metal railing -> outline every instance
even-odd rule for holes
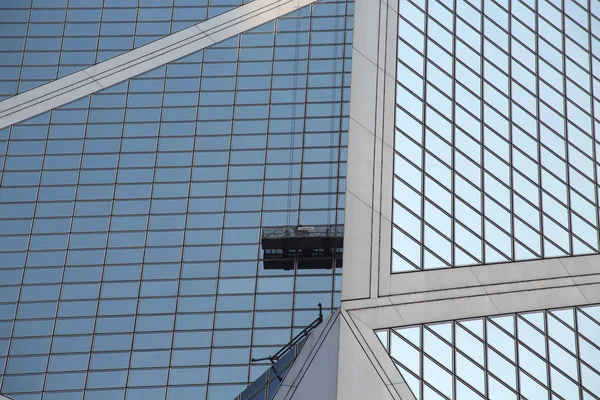
[[[335,237],[339,237],[343,238],[344,233],[344,229],[343,225],[327,225],[323,226],[288,226],[266,227],[262,228],[262,237],[270,239],[285,238],[296,237],[300,236],[305,237],[321,237],[326,238]]]
[[[250,360],[253,362],[257,362],[269,360],[273,364],[286,354],[287,352],[304,339],[309,335],[311,331],[315,329],[323,320],[322,308],[322,304],[320,303],[318,304],[319,310],[319,314],[317,318],[300,332],[287,344],[278,351],[274,355],[262,358],[257,359],[253,358]]]

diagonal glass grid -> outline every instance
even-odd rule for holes
[[[598,101],[596,95],[599,83],[598,60],[593,50],[600,45],[600,24],[598,9],[593,2],[569,0],[562,2],[507,0],[472,1],[400,0],[399,10],[394,177],[393,241],[392,273],[594,253],[598,252],[597,143],[595,133]]]
[[[600,306],[590,306],[522,313],[388,329],[377,331],[377,335],[391,357],[416,399],[503,399],[596,399],[600,397]]]

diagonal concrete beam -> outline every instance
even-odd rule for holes
[[[0,129],[22,121],[71,102],[141,74],[261,25],[274,19],[316,2],[316,0],[255,0],[225,13],[163,38],[77,72],[38,87],[0,102]]]

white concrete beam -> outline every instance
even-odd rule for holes
[[[225,13],[115,57],[0,102],[0,129],[9,126],[71,102],[181,58],[226,39],[254,28],[272,20],[315,2],[317,0],[255,0]]]
[[[515,313],[531,310],[538,310],[596,304],[600,303],[600,274],[596,268],[600,263],[600,256],[590,256],[543,260],[520,263],[510,263],[469,268],[417,272],[400,276],[415,278],[400,286],[402,290],[395,289],[397,294],[381,298],[349,301],[342,301],[342,309],[374,330],[391,327],[435,322],[474,317]]]
[[[391,250],[392,171],[394,126],[397,17],[397,2],[392,0],[356,1],[355,6],[355,20],[353,45],[348,154],[344,256],[342,299],[351,300],[373,298],[386,293],[380,290],[380,272],[384,278],[389,275]]]

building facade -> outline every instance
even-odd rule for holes
[[[568,0],[520,0],[392,1],[356,2],[353,49],[342,300],[340,309],[305,345],[275,399],[335,398],[340,399],[600,399],[600,257],[598,253],[598,207],[597,148],[600,23],[599,2]]]
[[[598,200],[597,155],[600,13],[599,2],[495,0],[403,1],[356,5],[355,29],[366,34],[354,38],[352,98],[350,115],[344,277],[339,323],[337,383],[334,388],[336,398],[421,399],[600,399],[600,313],[600,258],[598,254]],[[297,378],[287,393],[303,391]]]
[[[223,399],[235,397],[268,368],[269,361],[251,363],[251,359],[274,354],[317,317],[320,303],[326,315],[340,305],[341,269],[268,270],[262,262],[261,230],[272,226],[343,226],[353,11],[352,1],[297,2],[173,1],[32,1],[0,4],[1,36],[0,171],[0,392],[14,400],[53,399]]]
[[[17,399],[62,398],[233,398],[254,380],[238,399],[472,399],[600,399],[600,278],[597,137],[600,72],[600,5],[592,0],[421,0],[300,3],[254,0],[196,25],[1,102],[0,117],[7,144],[0,197],[8,189],[6,225],[6,252],[1,254],[14,283],[5,284],[6,360],[1,392]],[[285,272],[265,270],[260,261],[259,229],[268,226],[316,224],[344,226],[343,286],[337,270]],[[279,363],[249,368],[249,358],[273,354],[314,317],[317,301],[334,312]],[[49,236],[67,245],[57,250],[50,240],[38,242],[35,225],[44,226],[45,189],[53,197],[75,190],[74,198],[48,197],[52,205],[68,204],[68,229]],[[73,190],[53,191],[70,183],[44,184],[56,153],[61,172],[73,153],[77,172]],[[114,145],[118,155],[110,166],[88,168],[112,171],[88,175],[85,159],[97,152]],[[153,218],[175,224],[178,208],[185,222],[154,238]],[[188,237],[218,229],[218,242],[187,242]],[[18,154],[20,141],[29,141],[44,156]],[[18,313],[27,313],[25,332],[42,332],[26,338]],[[84,124],[83,137],[76,128],[56,129],[56,126]],[[92,218],[103,219],[107,225],[91,229]],[[97,44],[94,63],[105,53]],[[78,355],[84,368],[72,370]],[[79,345],[80,351],[53,351]],[[149,165],[137,153],[153,156]],[[107,129],[94,128],[99,123],[118,127]],[[138,214],[145,221],[135,229]],[[111,194],[97,194],[105,186]]]

